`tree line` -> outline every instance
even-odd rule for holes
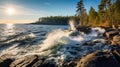
[[[100,0],[99,6],[98,4],[97,7],[98,5],[98,9],[97,11],[91,6],[88,13],[87,11],[86,13],[86,10],[84,6],[85,6],[83,1],[85,0],[79,0],[79,3],[78,1],[77,6],[76,15],[72,16],[55,16],[45,17],[39,18],[39,20],[32,24],[38,24],[53,25],[67,25],[69,20],[70,19],[72,18],[77,19],[77,20],[79,24],[79,25],[86,26],[107,26],[116,25],[120,25],[120,0]]]
[[[87,13],[85,8],[84,5],[83,0],[80,0],[77,4],[77,12],[76,16],[80,18],[80,22],[79,20],[80,25],[86,25],[99,26],[97,25],[102,26],[107,26],[116,25],[120,25],[120,0],[101,0],[99,5],[98,6],[98,11],[94,11],[96,10],[91,6],[91,7],[88,13]]]
[[[78,19],[80,18],[73,16],[51,16],[49,17],[43,17],[39,18],[39,20],[34,23],[31,24],[36,24],[49,25],[68,25],[68,23],[69,19],[73,18]]]

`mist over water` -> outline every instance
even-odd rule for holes
[[[66,61],[71,59],[76,58],[79,56],[81,56],[81,57],[89,53],[94,51],[99,50],[109,49],[109,46],[102,44],[106,44],[105,43],[104,37],[103,39],[102,36],[105,31],[104,29],[98,27],[94,28],[91,28],[91,32],[88,34],[83,33],[85,32],[79,32],[79,34],[75,36],[71,36],[69,35],[75,32],[73,31],[68,31],[68,26],[63,26],[41,25],[10,25],[9,27],[5,25],[1,25],[0,28],[0,55],[7,54],[12,54],[14,57],[19,58],[23,56],[30,55],[35,55],[35,54],[47,57],[47,60],[53,60],[58,63]],[[93,45],[89,46],[86,46],[83,44],[90,41],[100,41],[100,44],[99,42]]]

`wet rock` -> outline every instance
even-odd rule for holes
[[[115,37],[114,35],[112,42],[111,40],[112,44],[113,45],[120,45],[120,35],[116,35]]]
[[[75,31],[74,31],[68,36],[75,36],[79,35],[79,32]]]
[[[81,62],[78,62],[76,67],[114,67],[112,66],[116,67],[120,67],[120,65],[116,59],[114,57],[109,51],[107,52],[108,51],[104,52],[95,52],[90,54],[85,57],[84,57],[79,61]]]
[[[114,56],[119,63],[120,65],[120,49],[117,49],[112,52]]]
[[[107,38],[108,38],[112,39],[114,36],[119,35],[119,31],[113,30],[114,31],[110,31],[105,33]]]
[[[6,55],[2,55],[0,58],[0,67],[9,67],[9,66],[14,60],[12,57],[11,59],[11,55],[9,55],[5,54]]]
[[[10,67],[56,67],[54,63],[52,63],[49,61],[45,61],[45,58],[40,58],[42,57],[35,55],[31,55],[33,56],[28,56],[22,57],[18,59],[17,59],[13,62],[11,63]]]
[[[77,27],[77,30],[81,32],[85,32],[83,33],[88,34],[91,32],[91,28],[86,26],[81,26]]]
[[[56,64],[51,61],[51,62],[47,60],[45,61],[41,64],[37,67],[57,67]]]
[[[64,63],[62,67],[76,67],[77,63],[76,61],[72,61]]]
[[[32,55],[34,56],[27,56],[17,59],[13,62],[11,63],[10,67],[30,67],[31,66],[39,60],[37,55]]]

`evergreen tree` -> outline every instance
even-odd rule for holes
[[[115,14],[115,24],[120,24],[120,0],[116,0],[115,4],[114,8],[115,6],[115,11],[114,16]]]
[[[90,24],[93,23],[95,24],[97,20],[97,13],[93,7],[91,7],[89,13],[89,22]]]
[[[85,8],[84,7],[83,0],[80,0],[77,4],[77,14],[80,19],[80,25],[83,25],[84,24],[84,20],[86,12]]]
[[[107,13],[106,15],[107,11],[106,13],[107,9],[107,6],[106,5],[108,0],[101,0],[99,7],[98,5],[99,10],[98,11],[100,19],[101,22],[105,22],[105,21],[107,18]]]

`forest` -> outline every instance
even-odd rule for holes
[[[52,16],[48,17],[45,17],[39,18],[39,20],[34,23],[31,24],[36,24],[49,25],[68,25],[68,20],[71,18],[80,19],[78,17],[72,16]]]
[[[78,1],[76,8],[77,6],[76,10],[76,14],[73,16],[55,16],[45,17],[39,18],[39,20],[32,24],[46,24],[50,25],[48,24],[55,25],[66,25],[68,24],[68,20],[72,18],[77,19],[79,23],[79,25],[86,26],[107,26],[116,25],[120,25],[120,0],[101,0],[98,6],[98,10],[96,11],[93,7],[92,5],[91,8],[90,7],[89,12],[86,12],[85,6],[84,4],[84,0],[79,0],[79,3]]]
[[[120,0],[101,0],[101,1],[98,6],[98,11],[94,11],[96,10],[91,6],[91,7],[88,14],[87,13],[85,7],[84,9],[84,5],[83,0],[80,0],[77,4],[77,14],[76,14],[80,19],[80,25],[85,25],[100,26],[107,26],[116,25],[120,25],[120,6],[119,8],[120,4]]]

